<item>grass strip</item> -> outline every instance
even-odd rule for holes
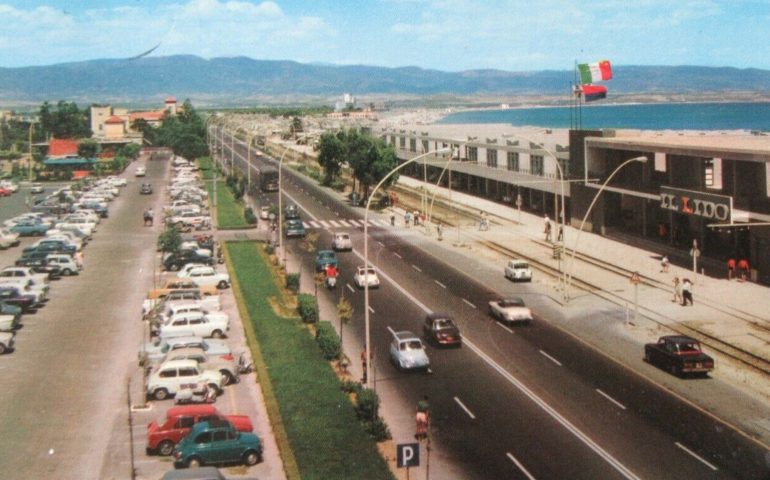
[[[227,186],[224,181],[217,180],[216,191],[216,207],[215,212],[217,228],[223,230],[253,228],[253,225],[249,225],[245,220],[243,203],[236,201],[231,190]],[[212,181],[206,182],[206,187],[209,193],[209,198],[214,198],[214,186]]]
[[[271,308],[270,299],[280,302],[281,294],[265,255],[256,242],[228,242],[226,246],[245,309],[244,322],[250,323],[259,346],[271,387],[270,394],[274,395],[280,414],[280,418],[270,417],[275,429],[278,425],[284,428],[302,479],[341,479],[345,478],[378,479],[394,479],[386,463],[378,452],[376,442],[365,433],[357,418],[349,398],[340,388],[340,383],[328,362],[324,360],[316,343],[298,317],[280,317]]]

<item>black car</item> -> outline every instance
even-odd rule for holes
[[[286,207],[285,212],[285,220],[300,219],[300,215],[298,207],[295,205],[290,205]]]
[[[12,304],[4,301],[0,301],[0,314],[5,315],[14,315],[17,319],[23,313],[21,307]]]
[[[59,253],[74,254],[76,250],[76,246],[67,243],[61,240],[51,239],[45,239],[40,241],[37,245],[30,246],[23,249],[22,255],[33,252]]]
[[[5,285],[7,286],[0,286],[0,301],[6,304],[19,307],[24,313],[34,311],[36,307],[36,301],[34,296],[25,294],[17,287]]]
[[[149,183],[142,183],[140,187],[140,189],[139,193],[143,195],[150,194],[154,193],[153,192],[153,188],[151,184]]]
[[[163,260],[163,266],[165,270],[174,271],[178,270],[187,263],[202,263],[210,266],[214,265],[215,261],[213,257],[201,255],[192,250],[188,250],[170,254]]]

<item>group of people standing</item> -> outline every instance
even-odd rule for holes
[[[674,290],[672,302],[680,303],[683,307],[688,305],[693,306],[693,286],[691,281],[687,278],[684,278],[680,283],[679,277],[675,276],[673,280]]]

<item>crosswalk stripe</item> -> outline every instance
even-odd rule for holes
[[[359,221],[357,220],[352,220],[352,219],[348,221],[355,227],[359,227],[363,226],[363,223],[359,223]]]
[[[339,220],[339,223],[343,225],[344,227],[348,227],[352,226],[347,222],[349,221],[343,220]]]
[[[315,221],[306,222],[302,221],[303,225],[306,229],[309,228],[318,228],[318,226]]]
[[[329,224],[328,222],[323,220],[319,220],[319,222],[323,228],[329,228]]]
[[[337,221],[331,220],[327,222],[332,226],[336,228],[340,226],[339,222]]]

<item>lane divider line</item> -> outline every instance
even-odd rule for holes
[[[495,324],[502,328],[511,334],[514,334],[514,331],[510,328],[506,326],[499,322],[495,322]]]
[[[707,466],[713,471],[717,471],[718,468],[700,456],[680,443],[675,441],[675,445],[687,453]]]
[[[534,476],[530,474],[522,464],[510,453],[506,453],[506,455],[526,477],[530,480],[536,480]]]
[[[467,300],[467,299],[464,298],[461,300],[472,308],[477,309],[476,305]]]
[[[561,362],[560,362],[556,359],[544,351],[543,350],[539,350],[539,354],[540,353],[551,361],[559,366],[562,366]]]
[[[350,284],[346,283],[346,287],[352,292],[355,292],[355,290]]]
[[[613,398],[609,395],[604,392],[600,389],[597,388],[596,391],[598,393],[605,398],[623,410],[626,410],[626,407],[621,403]]]
[[[456,397],[453,397],[455,402],[462,408],[471,419],[476,419],[475,415],[469,410],[459,398],[455,396]]]
[[[447,288],[446,285],[445,285],[437,280],[434,280],[434,284],[435,283],[442,288],[446,289]]]
[[[413,264],[412,263],[412,268],[419,272],[422,272],[422,270],[417,266]]]
[[[402,259],[402,256],[399,254],[395,252],[394,251],[394,256],[399,257],[397,258]]]

